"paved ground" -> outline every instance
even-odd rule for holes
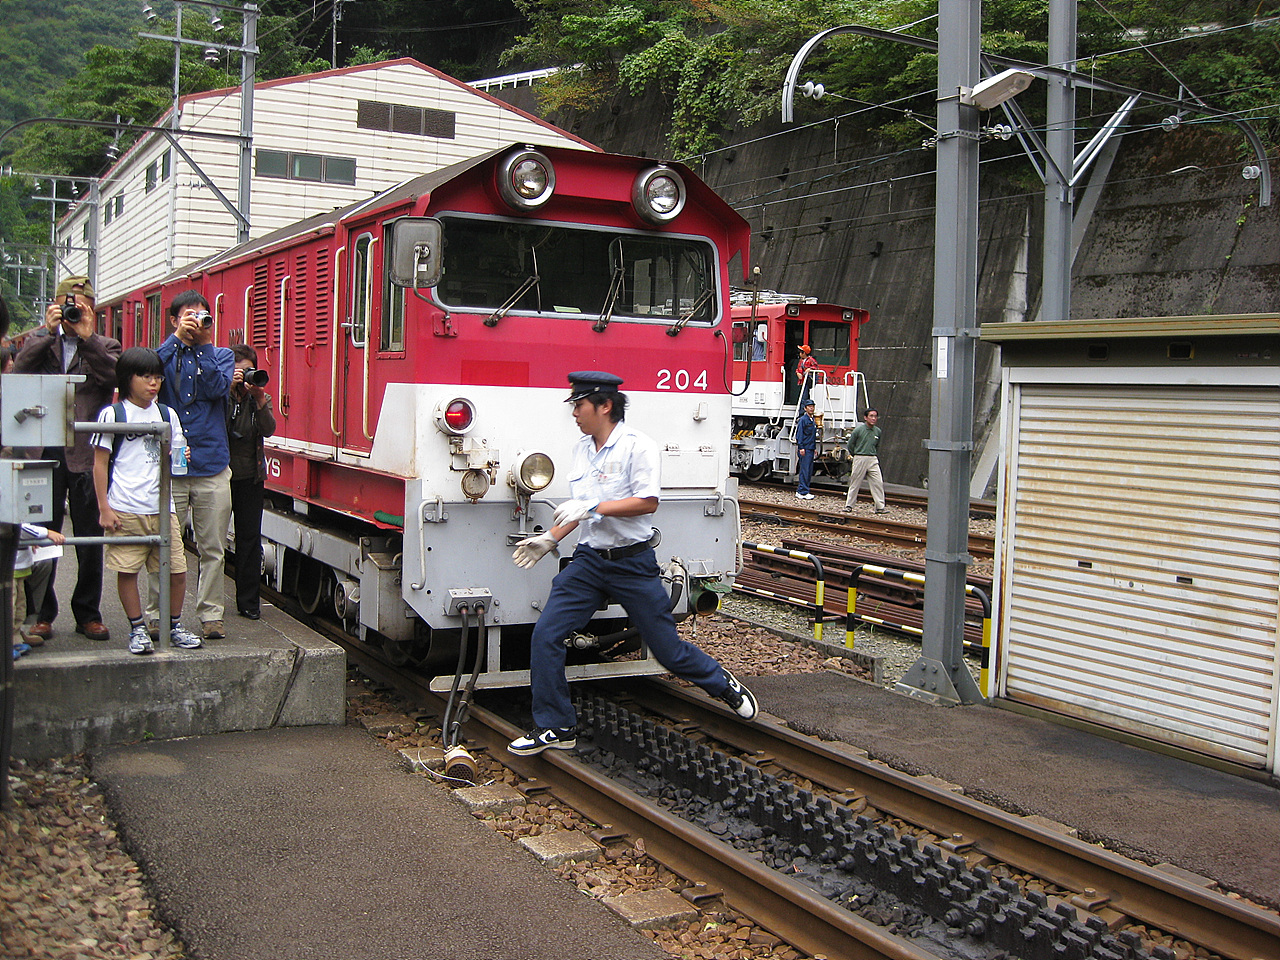
[[[355,727],[303,727],[185,739],[106,749],[95,757],[94,770],[130,844],[191,955],[205,960],[447,960],[644,960],[665,954],[599,903],[580,894],[534,858],[470,815],[449,793],[406,773],[386,747]]]
[[[1220,879],[1229,888],[1274,905],[1280,902],[1280,792],[1273,787],[1037,719],[990,707],[937,707],[831,672],[752,679],[751,685],[763,709],[785,718],[793,729],[825,739],[840,740],[868,750],[872,757],[911,774],[932,774],[964,787],[968,796],[1020,814],[1036,814],[1076,827],[1084,840],[1099,841],[1128,856],[1171,864]]]

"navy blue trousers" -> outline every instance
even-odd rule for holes
[[[810,449],[800,456],[798,462],[798,487],[797,492],[800,494],[809,494],[814,461],[814,450]]]
[[[566,651],[563,639],[584,627],[608,598],[622,606],[657,660],[672,673],[718,696],[728,687],[726,674],[718,662],[693,644],[679,638],[670,608],[672,600],[662,584],[654,551],[650,547],[627,559],[607,560],[589,547],[578,546],[570,563],[554,577],[550,596],[533,632],[530,655],[531,665],[532,714],[536,727],[568,728],[577,724],[565,673]]]

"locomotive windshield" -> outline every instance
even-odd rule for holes
[[[511,313],[567,314],[595,318],[610,314],[614,320],[658,320],[668,322],[688,315],[691,323],[714,323],[717,316],[714,293],[717,274],[713,248],[707,242],[663,235],[618,233],[571,226],[523,221],[499,221],[443,216],[445,242],[443,277],[436,289],[441,302],[454,310],[495,310],[506,306]]]

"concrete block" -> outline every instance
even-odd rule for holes
[[[77,645],[60,637],[37,657],[27,657],[15,664],[13,756],[33,760],[66,755],[105,745],[285,726],[340,725],[345,723],[346,652],[299,624],[289,621],[290,637],[255,623],[256,637],[214,642],[194,651],[160,649],[148,656],[131,655],[122,642]]]
[[[452,794],[472,812],[501,813],[507,812],[515,806],[527,802],[525,796],[505,782],[487,785],[458,788]]]
[[[443,752],[440,748],[428,747],[416,747],[412,748],[400,748],[398,752],[402,762],[410,772],[420,772],[428,769],[437,770],[443,765]]]
[[[697,919],[699,913],[692,904],[677,894],[665,888],[657,888],[650,890],[630,891],[616,896],[603,899],[604,904],[637,929],[652,929],[669,926],[681,921]]]
[[[574,831],[562,830],[540,835],[520,838],[519,843],[547,866],[554,867],[573,861],[595,860],[600,856],[602,849],[600,845],[585,835]]]

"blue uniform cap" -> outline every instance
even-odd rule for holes
[[[608,394],[617,394],[619,386],[623,383],[622,378],[606,372],[592,371],[581,371],[571,373],[567,376],[571,386],[571,393],[565,402],[573,402],[597,393]]]

